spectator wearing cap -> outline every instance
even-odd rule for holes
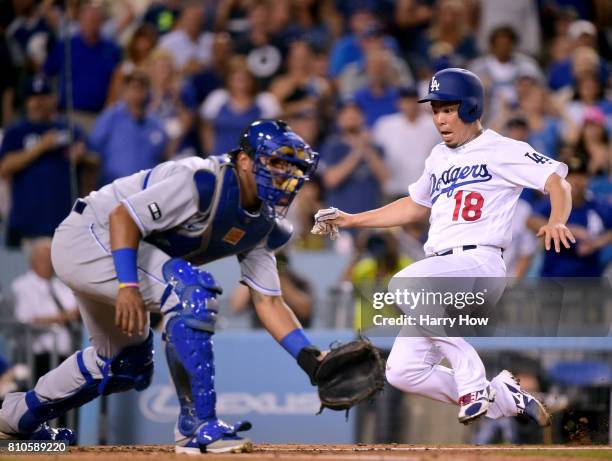
[[[137,71],[125,77],[122,99],[103,111],[95,123],[89,137],[90,145],[99,156],[101,167],[99,182],[102,186],[122,177],[135,173],[141,170],[152,168],[165,159],[168,154],[167,149],[168,139],[161,121],[155,116],[146,112],[150,86],[150,81],[147,74]]]
[[[417,180],[424,167],[425,161],[434,146],[439,143],[439,135],[431,121],[431,116],[417,103],[418,95],[415,87],[400,87],[399,92],[399,112],[393,114],[380,117],[374,125],[372,132],[373,141],[381,148],[384,154],[384,161],[390,174],[385,186],[386,195],[391,198],[407,195],[407,185]],[[410,147],[405,146],[408,139],[410,143]]]
[[[561,247],[560,252],[550,251],[545,252],[542,269],[540,273],[541,277],[598,277],[602,275],[604,267],[600,258],[601,249],[612,243],[612,209],[607,205],[590,199],[587,195],[587,188],[589,177],[587,170],[587,159],[582,156],[574,156],[566,159],[569,169],[566,180],[571,184],[572,210],[567,222],[568,227],[576,238],[577,243],[568,249]],[[534,208],[534,213],[527,221],[528,227],[535,232],[540,226],[545,224],[550,211],[550,200],[545,200]]]
[[[328,206],[334,206],[350,213],[356,213],[376,208],[382,205],[382,193],[384,185],[389,176],[389,172],[384,162],[382,152],[375,146],[365,123],[364,115],[356,104],[348,102],[339,111],[337,120],[339,133],[329,138],[322,147],[320,165],[325,191],[325,200]]]
[[[93,123],[98,112],[104,107],[113,74],[121,59],[121,51],[114,42],[101,37],[101,28],[103,20],[103,16],[99,6],[88,4],[79,9],[79,32],[70,39],[71,52],[71,79],[74,114],[79,122],[88,130]],[[47,76],[59,76],[60,84],[60,107],[65,108],[67,103],[66,96],[66,86],[65,63],[66,55],[64,43],[57,43],[44,65],[44,71]]]
[[[364,48],[369,40],[380,37],[385,47],[397,53],[398,47],[396,40],[388,35],[384,35],[381,28],[372,12],[372,6],[356,1],[357,5],[350,14],[349,23],[350,34],[336,41],[330,53],[329,60],[329,71],[330,77],[335,78],[339,77],[342,72],[349,64],[362,62],[364,58]]]
[[[210,61],[213,38],[213,33],[203,31],[205,16],[205,11],[200,2],[190,2],[182,10],[175,29],[160,38],[159,47],[170,52],[174,59],[176,67],[185,75],[190,75],[198,72]]]
[[[93,163],[92,158],[87,154],[83,132],[78,128],[70,135],[68,123],[56,115],[56,97],[52,94],[50,86],[44,79],[36,78],[29,83],[26,92],[26,113],[25,117],[6,128],[0,149],[0,176],[10,180],[12,202],[10,208],[6,241],[8,246],[19,246],[23,239],[31,239],[42,236],[51,236],[55,229],[68,214],[72,204],[70,185],[70,155],[80,164]]]
[[[570,56],[552,63],[549,67],[547,73],[548,86],[554,91],[567,87],[574,86],[577,79],[583,75],[592,73],[596,75],[602,86],[606,85],[609,74],[609,67],[607,62],[599,56],[596,50],[597,40],[597,30],[594,24],[585,20],[576,20],[570,24],[567,34],[570,42],[569,45],[571,52]]]
[[[516,101],[515,83],[521,74],[540,75],[541,71],[536,61],[530,57],[515,50],[518,42],[518,37],[514,28],[507,25],[501,25],[492,30],[489,39],[489,53],[474,60],[469,68],[482,79],[487,91],[484,92],[488,97],[488,109],[485,113],[489,119],[493,119],[499,115],[503,101]]]

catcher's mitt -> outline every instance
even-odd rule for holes
[[[384,365],[378,351],[369,340],[359,339],[333,347],[322,360],[314,376],[316,382],[321,403],[321,412],[325,407],[334,410],[348,410],[353,406],[372,397],[384,387]]]

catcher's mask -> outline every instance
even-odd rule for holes
[[[257,187],[257,194],[260,200],[275,208],[278,214],[284,215],[298,191],[316,170],[319,156],[302,138],[292,131],[285,122],[278,120],[259,120],[252,123],[242,134],[240,140],[240,148],[253,159],[253,170]]]

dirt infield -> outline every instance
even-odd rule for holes
[[[270,460],[279,461],[342,461],[346,460],[373,461],[443,461],[447,460],[458,461],[483,461],[487,460],[500,461],[510,460],[515,461],[542,461],[547,460],[573,461],[582,459],[595,460],[612,460],[612,447],[595,446],[591,447],[567,447],[557,446],[535,447],[516,447],[484,446],[480,447],[456,446],[432,447],[394,444],[380,445],[276,445],[257,444],[252,453],[234,454],[214,454],[202,455],[219,460],[266,461]],[[148,459],[152,461],[198,459],[198,457],[174,454],[172,446],[164,445],[146,446],[73,447],[68,454],[42,455],[0,455],[0,461],[32,459],[41,460],[79,460],[86,461],[139,460]]]

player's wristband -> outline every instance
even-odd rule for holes
[[[120,284],[129,284],[138,286],[137,263],[137,250],[133,248],[122,248],[112,251],[112,254],[117,275]]]
[[[290,354],[297,360],[299,354],[302,349],[311,345],[312,345],[311,341],[306,337],[304,330],[300,328],[296,328],[286,335],[280,342],[281,346]]]

